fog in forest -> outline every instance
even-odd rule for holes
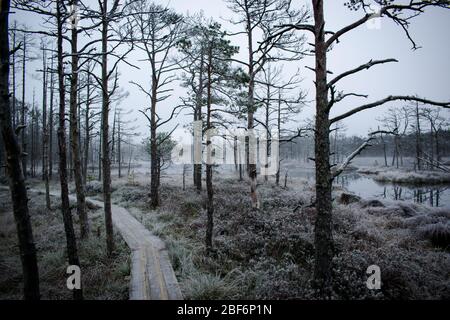
[[[2,97],[0,107],[0,299],[5,300],[293,300],[386,300],[449,299],[450,239],[450,80],[449,1],[201,0],[182,1],[120,0],[3,0],[0,8],[0,89]],[[205,314],[207,309],[190,309],[186,303],[177,315]],[[266,309],[232,310],[262,314]]]

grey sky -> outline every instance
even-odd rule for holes
[[[369,99],[349,99],[334,107],[333,114],[338,114],[358,105],[379,99],[391,94],[415,94],[435,100],[450,100],[450,11],[432,9],[415,19],[410,29],[415,40],[422,48],[416,51],[411,51],[411,45],[400,28],[384,18],[379,29],[373,29],[363,26],[344,37],[329,55],[329,70],[337,74],[367,62],[371,59],[397,58],[400,62],[377,66],[342,81],[337,89],[349,92],[368,94]],[[121,103],[122,108],[136,110],[129,119],[135,119],[141,133],[147,135],[147,121],[137,111],[150,103],[135,87],[129,84],[130,79],[145,86],[149,84],[148,65],[140,64],[141,70],[135,70],[125,66],[120,67],[121,76],[120,85],[131,94]],[[180,13],[196,13],[202,10],[205,16],[214,18],[223,24],[226,29],[239,30],[244,26],[232,26],[224,20],[233,17],[224,0],[175,0],[167,1],[161,0],[156,2],[169,5]],[[350,23],[361,16],[361,12],[351,12],[342,4],[346,1],[328,0],[325,4],[325,13],[328,30],[336,30]],[[364,135],[371,128],[376,128],[376,121],[389,106],[366,111],[345,121],[348,134]],[[302,89],[308,91],[310,100],[314,100],[313,73],[304,67],[315,65],[311,57],[285,66],[285,70],[301,69],[303,78]],[[171,113],[171,108],[179,103],[178,97],[184,94],[184,90],[177,87],[173,93],[173,97],[161,103],[158,107],[159,113],[164,117]],[[294,127],[300,125],[303,119],[310,118],[314,113],[313,101],[290,126]],[[34,80],[28,88],[27,100],[31,102],[33,86],[35,87],[38,102],[41,89],[41,81]],[[191,121],[191,117],[181,116],[164,129],[168,130],[178,122],[185,124]],[[232,40],[233,44],[240,46],[242,51],[246,50],[245,39],[237,37]],[[21,23],[32,24],[25,14],[17,14],[16,19]],[[139,54],[132,54],[128,59],[135,64]],[[29,75],[40,66],[36,64],[28,69]],[[294,3],[310,3],[310,1],[294,1]],[[444,114],[449,115],[447,109]]]

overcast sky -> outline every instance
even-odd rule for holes
[[[391,94],[414,94],[435,100],[450,101],[450,10],[429,9],[424,15],[415,18],[410,29],[414,39],[422,48],[415,51],[411,51],[411,44],[400,28],[387,19],[381,19],[380,23],[361,27],[341,39],[329,55],[328,62],[329,70],[337,74],[365,63],[372,59],[396,58],[400,62],[377,66],[341,81],[338,89],[348,92],[355,92],[369,95],[368,99],[349,99],[334,107],[333,115],[339,114],[360,104],[377,100]],[[121,107],[125,110],[134,110],[130,117],[139,128],[140,133],[147,135],[148,129],[146,119],[136,111],[149,105],[149,101],[129,81],[134,81],[146,86],[150,83],[148,66],[140,63],[141,70],[132,69],[124,65],[120,67],[121,76],[120,85],[131,94],[122,102]],[[244,27],[231,25],[226,21],[233,16],[224,0],[178,0],[164,1],[155,1],[164,4],[184,14],[193,14],[202,11],[206,17],[211,17],[222,23],[225,29],[240,30]],[[327,0],[325,4],[326,29],[335,31],[361,17],[362,13],[349,11],[340,0]],[[345,121],[348,134],[364,135],[372,128],[377,128],[376,119],[381,117],[388,106],[365,111]],[[314,67],[314,61],[309,57],[302,60],[285,66],[286,71],[300,68],[304,80],[300,88],[309,92],[308,99],[314,100],[313,73],[304,66]],[[171,113],[171,108],[179,103],[179,96],[185,94],[184,89],[177,87],[173,93],[173,97],[161,103],[158,107],[159,113],[164,117]],[[314,102],[312,101],[292,123],[291,128],[301,125],[303,120],[314,116]],[[27,87],[27,98],[31,103],[33,87],[35,89],[38,102],[41,90],[41,81],[33,80]],[[31,27],[37,28],[38,22],[23,14],[17,13],[14,18],[20,23],[24,23]],[[169,130],[177,123],[185,124],[191,121],[191,117],[181,115],[164,129]],[[245,38],[234,37],[231,41],[245,52],[246,48]],[[30,76],[41,64],[30,65],[27,71]],[[129,61],[135,63],[140,56],[136,53],[129,56]],[[295,4],[310,3],[310,1],[294,1]],[[449,111],[445,110],[442,114],[449,115]],[[399,101],[394,105],[402,105]]]

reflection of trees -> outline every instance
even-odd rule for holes
[[[423,188],[416,189],[414,190],[413,197],[414,202],[419,203],[426,203],[428,202],[430,206],[438,207],[440,205],[440,201],[441,193],[447,190],[449,187],[445,186],[441,187],[437,186],[436,187],[421,189]]]
[[[402,200],[401,196],[402,194],[402,189],[403,191],[402,187],[396,186],[393,187],[394,193],[394,200]]]
[[[443,193],[450,188],[450,186],[444,185],[436,185],[420,187],[411,185],[383,183],[375,181],[377,186],[381,188],[381,192],[377,189],[373,190],[372,196],[378,198],[389,199],[397,201],[413,201],[414,203],[427,204],[433,207],[439,207],[441,204],[441,198]],[[359,173],[347,173],[336,178],[333,185],[349,190],[352,183],[363,178]]]

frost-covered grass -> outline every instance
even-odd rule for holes
[[[78,240],[84,299],[128,299],[129,276],[130,272],[129,262],[130,252],[120,235],[116,234],[116,255],[110,260],[106,256],[105,230],[102,210],[90,210],[88,213],[92,232],[88,240]],[[48,211],[45,207],[45,200],[44,195],[29,193],[29,205],[34,237],[37,249],[41,297],[43,299],[72,299],[72,292],[67,289],[66,284],[67,277],[66,270],[68,264],[66,254],[66,242],[60,207],[60,203],[57,198],[52,198],[52,210]],[[1,191],[0,197],[0,299],[22,299],[22,288],[23,284],[20,260],[17,242],[17,235],[8,192]],[[73,210],[74,225],[77,236],[79,227],[77,215]]]
[[[416,184],[435,184],[450,183],[450,174],[442,171],[416,171],[382,167],[377,167],[371,168],[369,167],[359,168],[358,173],[372,175],[372,178],[377,181],[382,182],[402,183],[415,185]]]
[[[314,234],[315,209],[310,206],[314,201],[314,188],[303,180],[291,180],[287,189],[274,186],[272,181],[265,183],[261,181],[257,191],[263,204],[260,211],[251,211],[248,182],[239,182],[236,177],[227,177],[216,175],[214,179],[215,199],[214,228],[214,253],[206,254],[204,247],[206,219],[204,191],[199,195],[192,186],[192,182],[187,179],[187,189],[183,191],[179,177],[163,177],[161,191],[162,206],[155,211],[149,208],[149,180],[144,177],[132,183],[120,181],[116,185],[113,200],[126,208],[152,232],[162,238],[168,246],[170,256],[184,295],[188,299],[309,299],[318,297],[311,285],[314,262]],[[335,245],[335,253],[333,273],[333,299],[450,299],[450,256],[447,248],[443,245],[450,217],[447,209],[435,208],[398,201],[372,201],[361,199],[348,205],[334,203],[333,225]],[[374,264],[381,267],[382,289],[378,291],[366,289],[367,267]],[[342,191],[336,189],[335,193],[336,199]]]

